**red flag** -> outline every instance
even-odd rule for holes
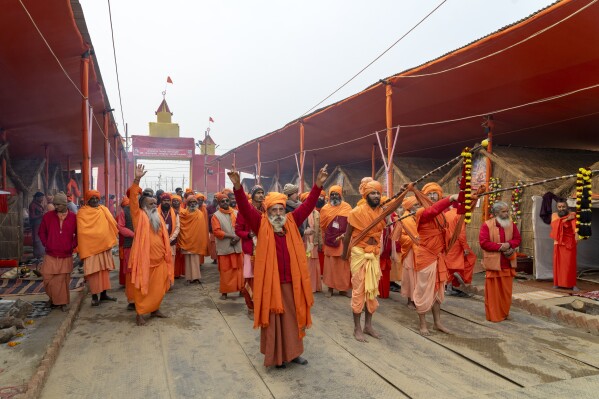
[[[171,78],[169,77],[171,76],[167,76],[167,83],[173,84],[173,82]]]
[[[215,123],[214,122],[214,121],[212,117],[209,117],[209,122]]]

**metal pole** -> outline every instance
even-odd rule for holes
[[[108,136],[108,112],[104,110],[103,116],[103,120],[104,142],[104,182],[105,188],[104,192],[105,200],[105,206],[108,207],[109,203],[110,190],[109,189],[109,179],[110,157],[109,153],[110,149],[110,144]],[[109,209],[112,214],[113,210]]]
[[[82,190],[83,194],[91,188],[90,184],[91,176],[91,157],[89,145],[91,133],[89,130],[89,112],[88,105],[89,89],[88,85],[89,81],[89,50],[82,55],[81,62],[81,91],[83,96],[81,109],[82,117]]]

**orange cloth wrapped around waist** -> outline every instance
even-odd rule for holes
[[[116,221],[106,206],[99,205],[98,207],[84,206],[78,211],[77,216],[78,249],[81,260],[103,252],[117,245],[117,239],[118,229]]]
[[[373,209],[366,203],[365,204],[358,206],[351,211],[348,218],[349,224],[353,227],[352,236],[352,242],[382,211],[380,207]],[[365,252],[378,254],[380,251],[380,244],[381,234],[386,224],[384,220],[381,220],[378,224],[371,229],[362,239],[360,242],[353,245],[364,249]],[[376,244],[368,244],[369,238],[374,238]]]

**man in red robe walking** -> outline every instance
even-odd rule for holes
[[[577,259],[576,226],[576,214],[569,211],[565,200],[559,200],[557,203],[557,213],[552,213],[551,230],[550,237],[554,240],[553,263],[553,273],[554,289],[558,287],[572,289],[574,292],[579,290],[576,285]]]

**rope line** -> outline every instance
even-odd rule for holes
[[[318,103],[302,114],[300,118],[304,116],[316,108],[335,94],[348,84],[363,72],[377,61],[414,30],[436,11],[448,0],[444,0],[440,3],[431,11],[397,40],[390,46],[379,55],[372,61],[363,68],[330,94]]]

